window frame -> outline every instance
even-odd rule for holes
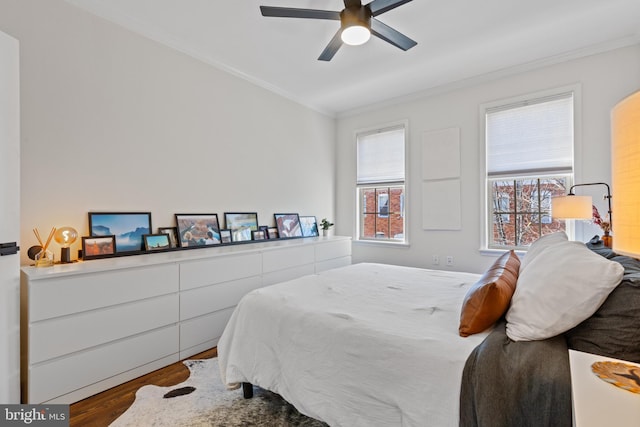
[[[574,84],[533,92],[480,104],[478,109],[479,115],[479,135],[480,145],[479,149],[480,175],[480,207],[479,211],[480,229],[480,252],[491,255],[497,251],[501,251],[513,249],[517,251],[527,252],[528,246],[503,246],[497,247],[491,245],[492,223],[492,208],[489,194],[490,180],[497,177],[489,177],[487,171],[487,113],[498,108],[525,103],[530,101],[557,96],[566,93],[572,93],[573,97],[573,159],[572,170],[568,178],[567,185],[571,185],[575,182],[581,182],[581,165],[577,160],[582,158],[582,139],[581,128],[582,106],[581,84]],[[565,230],[570,239],[575,239],[575,229],[573,221],[565,221]],[[532,178],[542,178],[559,175],[567,175],[567,173],[551,171],[530,176]],[[521,175],[513,174],[508,178],[526,178],[528,174],[524,173]]]
[[[408,231],[408,213],[406,209],[406,196],[408,189],[407,177],[409,176],[409,131],[408,120],[397,121],[371,127],[359,129],[354,132],[354,148],[355,170],[354,186],[355,192],[355,201],[354,242],[366,244],[377,244],[395,246],[409,246]],[[380,132],[396,130],[401,128],[404,132],[404,180],[371,182],[359,184],[357,179],[358,171],[358,138],[365,135]],[[403,221],[403,239],[385,238],[375,238],[365,237],[363,232],[364,220],[364,213],[363,209],[367,202],[363,202],[362,191],[369,189],[390,189],[396,187],[402,187],[402,193],[400,201],[401,217]],[[388,220],[388,215],[383,219]],[[392,199],[389,193],[389,201]],[[374,208],[378,211],[378,205]]]

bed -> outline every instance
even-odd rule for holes
[[[334,426],[524,426],[572,426],[568,348],[640,363],[640,262],[597,247],[568,241],[564,232],[539,238],[521,261],[513,251],[503,253],[483,275],[376,264],[356,264],[249,292],[236,308],[217,346],[222,379],[230,388],[243,383],[256,385],[279,394],[303,413]]]
[[[334,426],[423,426],[426,418],[438,426],[456,426],[458,422],[458,397],[463,366],[468,355],[490,331],[465,338],[458,335],[460,307],[467,292],[481,275],[475,274],[432,270],[376,264],[356,264],[253,291],[242,299],[232,316],[218,344],[218,356],[223,380],[229,384],[250,383],[278,393],[303,413]]]

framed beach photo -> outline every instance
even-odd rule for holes
[[[315,216],[299,216],[300,223],[302,230],[302,237],[314,237],[319,236],[317,221]]]
[[[276,224],[278,230],[279,238],[288,238],[303,237],[302,233],[302,229],[300,225],[300,221],[298,213],[275,213],[274,216]]]
[[[258,230],[258,220],[256,212],[229,212],[224,214],[225,216],[225,225],[227,229],[231,230],[233,242],[250,241],[252,240],[252,231]]]
[[[193,247],[221,244],[219,221],[217,214],[175,214],[176,221],[179,239],[181,247]]]
[[[82,237],[82,249],[83,259],[87,260],[111,257],[116,254],[116,240],[114,235],[110,235],[106,236],[86,236]]]
[[[231,230],[229,229],[221,229],[220,231],[221,243],[225,244],[227,243],[231,243],[232,241],[232,237]]]
[[[88,212],[90,236],[94,237],[114,235],[116,242],[115,253],[128,255],[144,252],[144,244],[142,236],[151,233],[151,212]]]
[[[168,234],[161,233],[157,234],[149,234],[143,235],[143,239],[146,251],[162,251],[167,250],[171,248],[171,246]]]
[[[179,241],[177,235],[178,237],[177,227],[159,227],[158,230],[159,233],[167,234],[169,237],[169,242],[171,246],[171,248],[174,248],[179,247]]]

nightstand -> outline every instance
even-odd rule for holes
[[[640,394],[630,392],[608,383],[599,378],[592,372],[591,365],[595,362],[605,361],[620,362],[640,368],[640,364],[625,361],[577,351],[569,350],[572,387],[573,413],[574,427],[601,427],[606,426],[627,427],[640,427]]]

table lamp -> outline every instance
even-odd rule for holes
[[[78,233],[74,228],[70,227],[61,227],[56,230],[54,237],[57,243],[61,245],[61,254],[60,263],[71,263],[70,254],[70,245],[74,243],[78,237]]]

